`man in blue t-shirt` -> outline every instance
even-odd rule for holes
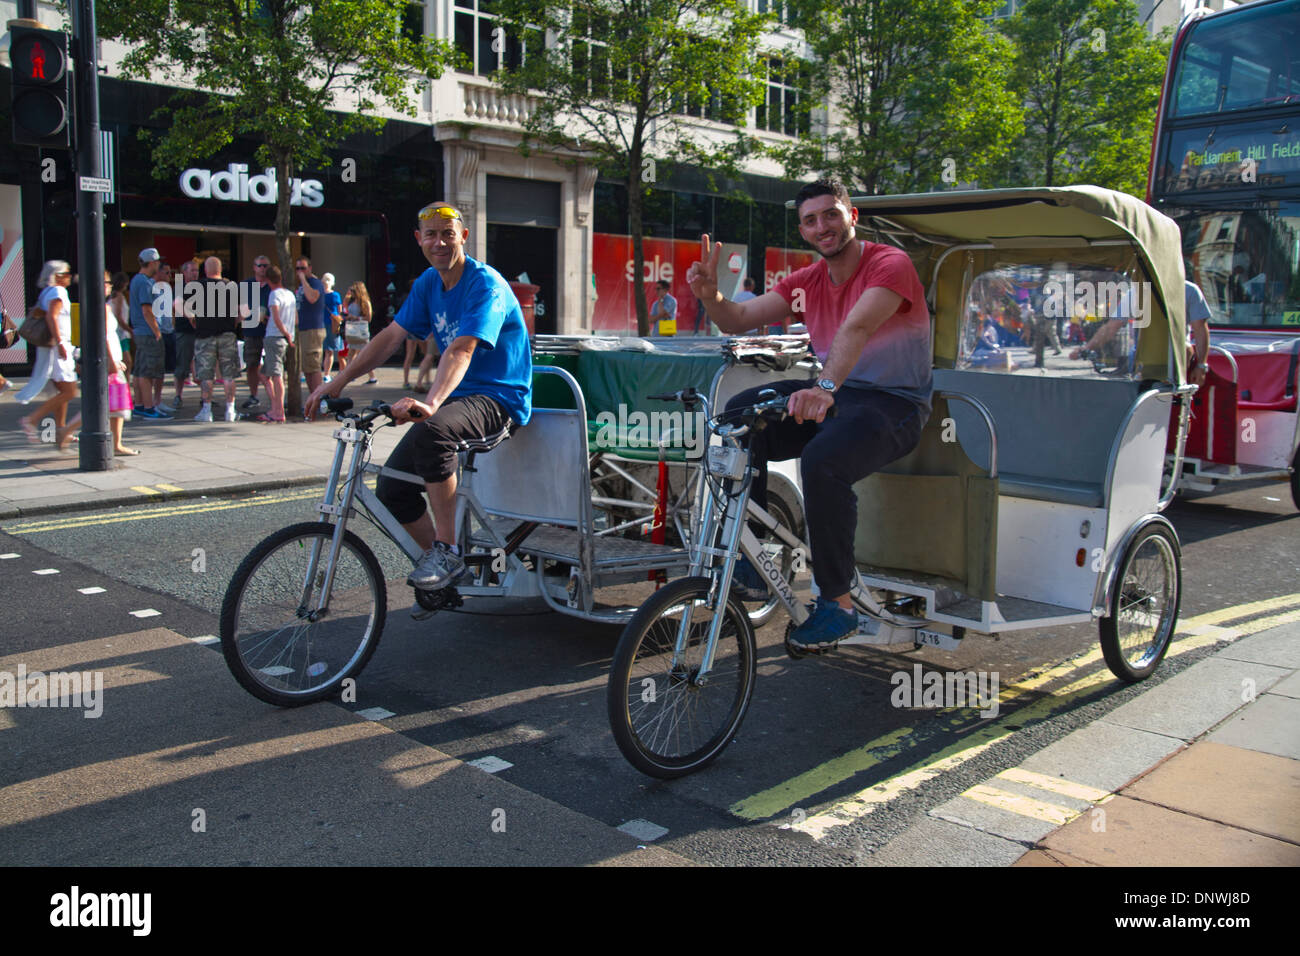
[[[415,422],[386,462],[394,470],[414,473],[424,479],[433,515],[432,521],[416,485],[381,475],[376,493],[425,552],[407,581],[420,590],[435,590],[454,583],[466,569],[455,536],[457,453],[467,447],[490,447],[516,427],[526,425],[531,415],[532,361],[526,326],[517,300],[505,279],[495,269],[465,255],[464,246],[469,233],[457,209],[438,201],[418,212],[416,238],[430,267],[414,283],[394,322],[377,335],[332,381],[315,389],[304,405],[306,414],[313,418],[323,398],[339,396],[348,382],[367,374],[393,353],[409,333],[422,340],[431,335],[442,356],[425,401],[406,396],[390,406],[398,423]]]
[[[326,334],[324,304],[325,287],[321,281],[313,275],[310,259],[300,255],[295,262],[295,273],[299,286],[297,292],[298,323],[296,344],[298,353],[299,368],[306,379],[309,390],[319,389],[322,382],[323,347]]]

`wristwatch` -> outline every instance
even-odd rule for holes
[[[821,378],[816,383],[816,387],[833,394],[837,390],[837,386],[835,382],[828,378]]]

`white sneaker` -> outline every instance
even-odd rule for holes
[[[203,403],[197,415],[195,416],[194,421],[201,422],[212,422],[213,420],[210,403]]]
[[[226,403],[225,416],[225,422],[233,422],[237,421],[237,414],[233,400]]]
[[[326,401],[321,401],[319,408],[319,414],[324,415],[329,414],[330,410]]]

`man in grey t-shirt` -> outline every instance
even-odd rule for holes
[[[165,349],[162,330],[154,310],[155,298],[154,279],[158,272],[161,258],[157,248],[149,247],[139,253],[140,269],[129,284],[128,306],[134,356],[133,365],[137,407],[133,414],[139,418],[156,419],[172,418],[171,414],[160,407],[154,397],[160,393],[165,373]],[[160,295],[169,295],[170,291],[162,290]]]

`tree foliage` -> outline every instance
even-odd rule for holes
[[[745,3],[734,0],[566,0],[562,3],[537,3],[533,0],[495,0],[492,9],[506,26],[507,67],[494,76],[504,91],[536,97],[525,123],[525,151],[541,144],[554,154],[591,163],[627,183],[635,275],[643,274],[642,213],[644,198],[675,160],[731,171],[755,146],[743,130],[750,108],[762,100],[764,85],[753,69],[758,59],[758,44],[771,18],[750,13]],[[636,295],[638,334],[650,331],[646,302]]]
[[[809,46],[815,99],[828,105],[831,120],[794,145],[776,150],[792,177],[811,171],[836,175],[853,189],[870,194],[914,192],[955,187],[957,183],[981,180],[1005,163],[1005,155],[1022,127],[1021,103],[1007,85],[1014,59],[1011,44],[984,20],[999,4],[993,0],[796,0]]]
[[[1157,105],[1169,50],[1168,35],[1152,39],[1139,21],[1133,0],[1026,0],[1002,28],[1017,48],[1013,88],[1026,104],[1024,140],[1001,175],[1005,185],[1055,185],[1091,183],[1143,196]]]
[[[169,127],[154,141],[154,175],[160,179],[197,160],[210,158],[241,136],[258,141],[256,161],[277,171],[275,227],[279,265],[290,282],[290,181],[299,171],[328,164],[328,149],[351,133],[382,128],[381,106],[409,116],[417,113],[411,94],[424,79],[438,76],[451,55],[446,46],[430,39],[405,36],[401,28],[404,0],[99,0],[98,21],[100,36],[119,40],[131,47],[122,64],[124,76],[194,87],[178,89],[167,108]],[[292,404],[296,406],[297,370],[290,372]]]

